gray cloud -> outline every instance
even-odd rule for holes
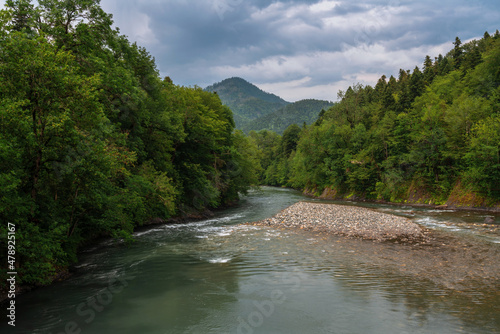
[[[337,91],[357,82],[374,85],[382,74],[397,75],[399,68],[411,69],[422,63],[426,53],[433,57],[451,50],[455,35],[464,40],[482,36],[485,31],[495,32],[500,21],[500,3],[496,0],[442,0],[438,2],[429,0],[361,0],[354,3],[347,0],[280,0],[276,1],[246,0],[101,0],[101,6],[108,12],[113,13],[115,22],[123,34],[147,49],[155,58],[161,75],[169,75],[177,84],[205,86],[232,76],[240,76],[289,100],[311,97],[335,100]]]

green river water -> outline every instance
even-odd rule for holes
[[[340,237],[320,238],[302,231],[280,230],[239,224],[268,218],[295,202],[308,199],[292,190],[265,187],[244,197],[238,206],[218,213],[214,218],[187,224],[155,226],[135,233],[136,242],[129,246],[111,241],[103,242],[84,252],[73,276],[67,280],[17,296],[17,325],[14,329],[2,321],[0,333],[157,334],[184,333],[375,333],[500,333],[499,291],[484,290],[479,282],[465,292],[450,290],[427,280],[393,271],[390,267],[375,265],[360,256],[351,248],[343,246]],[[382,205],[366,205],[381,211],[408,216],[419,224],[482,240],[492,248],[500,248],[500,235],[478,227],[489,213],[453,212]],[[498,214],[494,219],[499,222]]]

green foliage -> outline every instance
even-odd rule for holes
[[[438,203],[446,201],[456,184],[463,183],[470,189],[488,198],[490,202],[499,202],[500,167],[499,163],[500,123],[500,38],[485,34],[484,39],[463,44],[457,37],[454,49],[445,57],[440,55],[433,61],[429,56],[425,57],[423,72],[417,67],[412,71],[400,70],[398,78],[382,76],[375,87],[356,85],[338,93],[340,102],[320,114],[316,122],[301,131],[290,129],[286,130],[279,142],[270,142],[268,147],[259,145],[260,152],[273,152],[274,161],[262,155],[263,183],[288,186],[320,192],[328,186],[344,196],[355,194],[367,198],[382,199],[396,202],[404,201],[415,194]],[[250,133],[250,137],[264,142],[260,133]]]
[[[0,235],[6,235],[7,222],[16,224],[17,252],[16,256],[20,282],[28,284],[47,284],[59,272],[76,261],[78,248],[100,236],[112,236],[130,241],[134,228],[152,220],[165,220],[177,214],[202,210],[233,202],[257,180],[254,171],[259,169],[255,144],[238,133],[233,134],[234,124],[231,110],[222,104],[217,95],[200,89],[175,86],[169,79],[161,80],[153,59],[146,50],[131,43],[112,28],[111,15],[104,13],[96,0],[40,0],[36,7],[26,0],[11,0],[0,14],[0,221]]]
[[[84,77],[78,74],[78,67],[71,53],[57,49],[43,37],[28,38],[22,33],[13,32],[4,43],[0,63],[0,87],[2,99],[0,112],[1,132],[0,137],[1,145],[18,152],[5,155],[1,161],[3,170],[9,172],[1,176],[14,179],[13,186],[1,197],[18,201],[24,199],[24,208],[20,214],[20,208],[4,207],[0,213],[4,222],[18,221],[21,231],[31,229],[34,224],[38,233],[44,233],[72,236],[76,226],[83,219],[87,224],[92,220],[85,214],[88,204],[99,201],[99,197],[110,188],[109,177],[120,164],[111,153],[109,140],[104,135],[110,128],[97,97],[98,76]],[[54,252],[60,252],[61,242],[54,243],[52,236],[33,236],[39,242],[46,240],[51,244],[42,247],[48,263],[32,266],[31,262],[40,259],[27,256],[23,270],[25,277],[39,277],[42,281],[59,265],[67,264],[66,260]],[[38,268],[33,274],[29,268]],[[23,234],[27,240],[30,234]]]
[[[173,160],[177,185],[181,192],[181,210],[187,211],[226,204],[228,192],[234,195],[229,197],[235,200],[234,187],[240,186],[232,181],[235,166],[239,164],[233,160],[241,159],[234,155],[233,149],[234,145],[232,133],[234,126],[231,112],[228,107],[222,105],[217,94],[204,91],[199,88],[193,89],[181,87],[172,87],[175,91],[175,97],[173,108],[180,111],[185,137],[182,142],[176,144],[175,154]]]
[[[262,130],[258,132],[250,131],[249,138],[254,144],[256,151],[255,157],[257,157],[259,164],[257,171],[258,179],[261,184],[274,185],[274,186],[281,185],[291,186],[289,180],[292,166],[291,164],[302,130],[298,125],[292,123],[284,132],[282,137],[274,132],[267,130]]]
[[[258,132],[252,131],[251,130],[248,137],[253,144],[256,149],[256,153],[255,156],[257,157],[260,167],[256,170],[256,174],[258,178],[259,182],[263,183],[265,179],[265,172],[271,165],[274,161],[277,155],[279,150],[281,137],[273,131],[262,130]]]
[[[500,114],[497,113],[476,123],[472,131],[471,142],[467,153],[465,157],[468,161],[469,168],[466,171],[467,179],[486,195],[492,198],[496,199],[500,198]]]
[[[246,194],[248,189],[247,185],[257,186],[259,183],[259,179],[258,175],[262,173],[263,171],[259,158],[260,158],[260,153],[256,144],[251,138],[245,136],[242,132],[237,130],[233,136],[234,147],[231,152],[232,158],[230,171],[234,184],[231,196],[228,196],[230,200],[234,200],[238,192]]]
[[[289,125],[294,124],[311,124],[315,122],[322,109],[323,111],[331,107],[333,103],[326,101],[308,99],[289,104],[272,113],[258,118],[241,127],[244,132],[248,132],[252,130],[257,131],[265,129],[273,131],[281,135]]]

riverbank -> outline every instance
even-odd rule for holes
[[[299,233],[310,233],[327,244],[334,244],[338,247],[346,249],[355,256],[375,265],[408,275],[426,279],[447,288],[459,291],[465,291],[478,282],[493,292],[500,288],[500,245],[485,242],[478,239],[426,228],[412,222],[407,218],[381,213],[365,208],[328,204],[300,202],[282,211],[273,217],[248,224],[281,229],[294,229]]]
[[[147,230],[159,225],[166,225],[185,224],[190,222],[194,222],[214,217],[216,213],[236,205],[237,202],[232,202],[222,207],[211,210],[207,209],[195,211],[195,210],[176,215],[167,219],[155,218],[145,221],[142,225],[134,227],[133,233]],[[73,276],[74,268],[80,263],[79,261],[68,266],[60,267],[56,268],[52,276],[48,278],[48,284],[20,284],[16,286],[16,295],[20,295],[42,287],[48,286],[58,282],[64,281]],[[78,247],[78,259],[83,252],[99,244],[110,240],[114,240],[117,242],[123,242],[123,239],[119,238],[115,238],[107,234],[105,235],[100,235],[92,239],[89,239]],[[8,299],[8,286],[0,287],[0,305],[4,304]]]
[[[500,213],[500,202],[493,202],[473,192],[462,189],[459,182],[450,194],[445,202],[438,202],[423,190],[418,190],[411,188],[407,193],[405,198],[398,199],[398,202],[393,202],[382,199],[370,199],[361,195],[353,194],[343,194],[330,187],[326,187],[321,192],[316,189],[311,189],[307,188],[302,191],[305,196],[325,200],[334,200],[355,201],[394,205],[397,206],[408,206],[431,208],[446,210],[477,211],[485,212]]]

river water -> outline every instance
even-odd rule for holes
[[[17,325],[15,330],[6,326],[6,320],[0,326],[0,333],[82,333],[97,334],[120,333],[129,334],[210,333],[450,333],[500,333],[499,291],[485,291],[479,282],[465,292],[451,290],[424,279],[394,271],[389,267],[374,265],[345,245],[340,237],[320,237],[301,231],[280,230],[239,224],[268,218],[297,201],[310,200],[292,190],[265,187],[243,198],[239,206],[218,213],[215,218],[186,224],[157,226],[134,233],[136,242],[129,246],[111,241],[104,242],[84,252],[75,273],[70,279],[17,296]],[[491,248],[500,247],[500,235],[497,230],[482,226],[486,216],[492,216],[498,227],[499,217],[490,214],[460,211],[455,212],[369,204],[376,210],[407,216],[422,225],[481,240]]]

